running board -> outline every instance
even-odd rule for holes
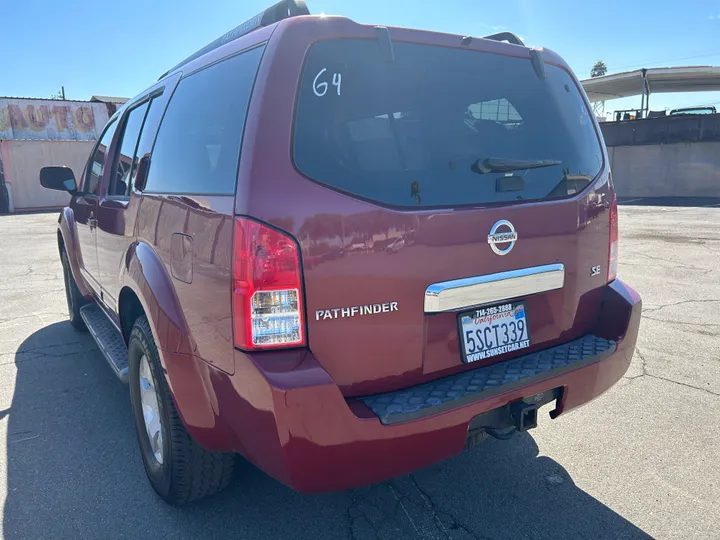
[[[128,383],[128,352],[122,335],[100,307],[94,302],[83,306],[80,310],[80,314],[88,329],[104,356],[119,379],[124,383]]]

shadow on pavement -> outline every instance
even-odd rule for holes
[[[480,539],[566,539],[589,538],[640,539],[650,536],[576,486],[562,466],[548,457],[538,456],[538,447],[527,433],[505,442],[490,440],[456,458],[388,482],[337,494],[301,496],[242,461],[230,490],[185,508],[172,508],[159,501],[147,483],[136,446],[127,388],[117,381],[88,334],[75,332],[67,321],[42,328],[22,343],[16,354],[17,377],[12,405],[5,413],[8,424],[7,457],[7,495],[3,517],[4,540],[59,538],[206,539],[223,538],[262,539],[282,538],[305,539],[425,538]]]

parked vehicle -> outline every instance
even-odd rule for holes
[[[675,109],[670,111],[670,116],[681,115],[687,115],[710,114],[715,114],[718,112],[714,106],[699,106],[697,107],[693,107],[681,108]]]
[[[72,200],[60,215],[57,232],[71,323],[79,330],[88,329],[119,378],[128,382],[142,460],[152,487],[169,503],[184,503],[218,491],[229,483],[237,453],[285,484],[303,492],[340,490],[400,475],[454,455],[487,434],[502,438],[535,427],[539,407],[552,403],[552,419],[599,396],[623,376],[633,356],[641,310],[639,295],[616,277],[618,250],[617,205],[604,143],[580,85],[565,62],[551,50],[526,48],[512,33],[478,38],[407,29],[366,26],[343,17],[307,16],[303,2],[283,1],[222,37],[171,70],[120,109],[107,124],[80,180],[64,167],[44,167],[39,180],[45,187],[71,192]],[[390,257],[381,239],[401,233],[408,241]]]
[[[387,244],[386,250],[391,253],[396,253],[406,246],[405,239],[401,236],[394,239]]]

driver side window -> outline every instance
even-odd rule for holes
[[[129,196],[129,185],[131,176],[131,172],[137,165],[136,149],[139,137],[150,102],[147,101],[142,104],[130,110],[126,115],[123,132],[118,141],[118,145],[119,151],[116,150],[117,158],[108,188],[107,196],[124,197]]]
[[[84,194],[93,194],[97,195],[97,191],[100,184],[105,166],[111,161],[108,155],[108,151],[114,135],[117,125],[117,121],[113,120],[106,128],[99,142],[95,148],[92,156],[86,168],[84,181],[80,191]]]

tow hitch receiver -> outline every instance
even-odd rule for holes
[[[523,432],[537,427],[537,417],[539,408],[554,401],[560,402],[563,388],[558,387],[497,408],[480,414],[472,419],[468,427],[468,435],[466,441],[466,448],[471,448],[483,440],[485,434],[500,440],[507,440],[519,432]]]
[[[537,417],[538,405],[535,403],[529,404],[523,401],[519,401],[510,405],[510,412],[514,425],[518,432],[523,432],[536,427],[537,425]]]

